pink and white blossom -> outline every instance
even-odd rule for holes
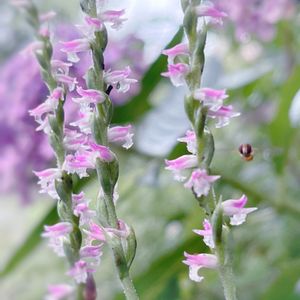
[[[119,92],[125,93],[130,89],[130,85],[137,82],[137,80],[135,79],[129,78],[130,74],[131,74],[131,70],[129,66],[128,65],[125,69],[112,71],[109,70],[104,73],[104,79],[106,83],[114,87],[118,93]]]
[[[37,122],[41,124],[42,118],[42,116],[46,113],[54,113],[58,106],[59,100],[63,100],[63,96],[64,92],[62,88],[58,87],[59,88],[54,89],[50,96],[48,97],[46,101],[35,108],[29,111],[29,114],[35,118]]]
[[[67,222],[61,222],[51,226],[44,225],[44,232],[42,233],[42,237],[47,238],[49,238],[49,242],[48,244],[50,248],[52,248],[55,253],[60,257],[65,256],[64,252],[63,245],[65,239],[73,230],[73,226],[71,223]]]
[[[87,279],[87,274],[88,272],[92,272],[95,270],[90,269],[85,261],[81,260],[80,260],[76,262],[75,262],[74,266],[69,270],[67,274],[72,277],[73,277],[75,281],[79,284],[81,283],[85,283]]]
[[[237,117],[241,114],[239,112],[235,112],[232,105],[224,106],[224,105],[219,108],[219,109],[215,111],[209,110],[208,112],[208,116],[214,119],[217,119],[216,128],[220,128],[225,126],[229,124],[231,118],[236,117]]]
[[[161,73],[161,75],[165,77],[169,77],[173,85],[176,87],[183,85],[185,81],[185,77],[190,71],[190,66],[184,63],[177,63],[175,64],[168,64],[168,71],[166,72]]]
[[[96,212],[95,211],[90,209],[89,206],[89,201],[86,201],[84,202],[76,204],[73,210],[75,216],[80,217],[80,225],[88,224],[90,222],[92,218],[96,216]]]
[[[162,52],[163,54],[168,56],[168,63],[170,64],[174,64],[174,59],[179,55],[188,55],[190,54],[188,46],[186,43],[180,43],[169,49],[163,50]]]
[[[67,53],[68,59],[71,62],[76,63],[80,60],[77,54],[77,53],[82,52],[84,52],[90,50],[90,44],[89,40],[85,38],[80,38],[82,39],[77,39],[66,42],[61,42],[62,46],[61,51]]]
[[[72,126],[77,127],[78,127],[82,133],[88,135],[92,133],[91,129],[92,121],[94,113],[94,109],[88,106],[84,107],[81,107],[79,113],[78,112],[79,118],[79,119],[69,124]]]
[[[172,160],[165,160],[166,165],[166,169],[172,171],[174,175],[175,180],[182,181],[187,178],[182,174],[182,171],[188,169],[196,167],[198,163],[197,156],[195,155],[184,155]]]
[[[87,177],[89,176],[87,172],[87,169],[94,169],[95,167],[95,162],[91,152],[87,151],[82,151],[84,152],[77,153],[73,155],[71,154],[67,155],[66,157],[62,168],[67,172],[71,174],[77,173],[80,178]]]
[[[210,188],[213,182],[214,182],[220,178],[221,177],[217,175],[215,176],[208,175],[206,170],[202,169],[197,169],[192,172],[190,179],[183,185],[187,188],[192,189],[195,194],[199,197],[204,196],[202,195],[207,196],[210,190]]]
[[[194,98],[202,102],[204,106],[210,107],[209,108],[209,110],[214,111],[216,111],[222,107],[224,99],[228,98],[228,95],[226,94],[226,90],[218,90],[210,88],[201,88],[194,91]]]
[[[104,231],[98,224],[91,222],[89,226],[89,230],[85,230],[84,228],[84,231],[87,235],[89,240],[92,241],[96,240],[101,242],[105,242],[106,240]]]
[[[208,22],[215,24],[223,25],[223,19],[228,16],[227,15],[226,13],[216,8],[214,4],[210,2],[206,2],[196,7],[196,13],[198,16],[199,17],[208,17]]]
[[[70,92],[73,91],[78,83],[76,78],[74,77],[69,76],[64,74],[56,74],[55,77],[57,81],[63,84],[65,84],[67,85]]]
[[[79,98],[72,98],[73,101],[83,106],[88,106],[86,105],[93,104],[102,103],[105,101],[106,97],[104,93],[100,91],[92,89],[86,89],[86,90],[79,86],[78,85],[76,90],[77,92],[81,97]]]
[[[216,256],[211,254],[189,254],[185,252],[184,255],[186,259],[182,262],[185,264],[189,266],[189,275],[190,279],[196,282],[200,282],[205,278],[197,273],[202,268],[216,269],[218,265],[218,261]]]
[[[181,138],[177,139],[179,142],[183,142],[187,144],[187,149],[190,153],[195,154],[197,153],[197,148],[196,135],[194,131],[190,130],[189,129],[186,133],[186,136]]]
[[[230,199],[223,202],[222,201],[222,205],[223,211],[225,215],[230,217],[230,224],[233,225],[239,225],[245,222],[247,215],[248,214],[258,209],[256,207],[248,208],[244,208],[248,200],[248,198],[244,195],[242,195],[242,197],[238,199]]]
[[[100,19],[104,22],[109,23],[111,24],[111,28],[116,29],[118,29],[117,30],[121,28],[123,24],[127,19],[123,17],[125,13],[125,10],[123,9],[121,10],[109,10],[105,11],[100,15]]]
[[[48,288],[48,293],[45,298],[45,300],[61,300],[65,299],[73,294],[74,290],[74,287],[70,285],[66,284],[57,284],[55,285],[49,285]]]
[[[71,66],[72,68],[72,63],[68,63],[63,61],[54,59],[55,60],[51,60],[51,64],[52,72],[55,74],[60,74],[69,75],[69,70]]]
[[[65,128],[64,133],[65,134],[64,139],[64,144],[67,149],[70,150],[76,151],[81,150],[86,150],[88,149],[88,145],[87,145],[89,138],[88,136],[76,130],[72,130],[67,128]]]
[[[132,128],[131,124],[126,126],[116,126],[109,128],[108,133],[108,138],[110,142],[120,143],[125,149],[129,149],[133,144],[133,143],[132,139],[134,134],[131,132]]]
[[[209,221],[210,220],[204,219],[203,224],[203,230],[200,230],[196,229],[192,231],[201,236],[203,236],[203,240],[205,244],[211,248],[214,248],[215,246],[213,238],[213,234],[212,227]]]
[[[95,245],[97,246],[89,245],[85,246],[80,249],[80,257],[83,258],[91,258],[89,257],[98,258],[102,255],[102,244],[100,245]]]
[[[95,142],[90,142],[89,146],[92,151],[95,158],[100,158],[102,161],[109,162],[113,161],[115,159],[115,155],[113,153],[108,147],[94,143]]]
[[[56,180],[60,179],[61,175],[61,170],[60,170],[56,168],[49,168],[51,169],[46,169],[42,171],[35,171],[33,172],[39,179],[38,183],[41,187],[40,193],[47,193],[51,197],[54,199],[59,199],[58,195],[55,188],[55,180]]]

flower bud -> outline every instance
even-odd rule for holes
[[[127,245],[125,255],[126,257],[128,268],[130,268],[133,261],[136,253],[137,243],[135,234],[134,230],[130,225],[129,228],[129,234],[127,238],[126,237]]]
[[[119,174],[119,168],[117,159],[114,156],[113,160],[109,161],[103,161],[98,158],[97,157],[96,164],[96,168],[99,180],[105,195],[109,195],[113,198],[113,194],[114,188],[117,182]]]
[[[222,242],[222,235],[223,217],[223,210],[220,202],[216,207],[213,214],[212,219],[213,237],[214,242],[217,246],[221,244]]]

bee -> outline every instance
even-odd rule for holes
[[[240,154],[243,160],[244,159],[246,161],[252,161],[254,157],[254,152],[253,147],[249,144],[241,144],[238,149]]]

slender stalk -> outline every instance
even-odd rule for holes
[[[107,32],[104,24],[102,30],[95,33],[95,39],[91,44],[93,63],[93,67],[89,72],[89,79],[86,84],[91,88],[99,90],[107,94],[105,102],[98,105],[94,116],[93,125],[93,137],[98,144],[109,147],[107,134],[112,116],[112,104],[109,98],[109,94],[112,88],[111,86],[106,86],[104,79],[104,53],[107,43]],[[102,191],[101,195],[98,199],[98,212],[100,224],[105,228],[107,226],[112,228],[119,229],[119,222],[114,201],[114,191],[116,183],[118,179],[119,171],[119,167],[117,159],[113,153],[114,159],[110,162],[103,162],[99,159],[97,159],[96,167],[98,180]],[[135,253],[136,242],[131,246],[127,239],[128,248],[132,248],[125,251],[122,242],[122,238],[118,236],[110,237],[107,234],[107,242],[112,250],[115,264],[127,300],[135,300],[139,299],[135,288],[129,274],[129,270]],[[81,0],[81,9],[91,17],[97,17],[97,6],[95,0]],[[131,228],[131,235],[135,241],[135,236]],[[129,251],[131,254],[125,253]]]
[[[205,59],[204,50],[206,42],[207,31],[207,27],[204,19],[202,28],[199,32],[197,29],[198,25],[198,18],[195,12],[195,7],[202,2],[199,0],[181,0],[184,13],[184,27],[188,40],[190,55],[190,62],[189,60],[190,72],[186,77],[186,81],[189,88],[189,94],[185,99],[185,108],[186,112],[196,136],[197,150],[198,168],[205,169],[209,172],[210,165],[214,155],[214,139],[212,134],[206,125],[208,109],[204,106],[202,102],[195,101],[194,96],[196,90],[200,88],[202,75],[204,67]],[[237,300],[229,248],[227,248],[228,242],[228,229],[222,231],[222,216],[216,227],[218,237],[216,243],[216,247],[214,252],[218,260],[218,269],[226,300]],[[217,205],[216,197],[213,190],[211,201],[203,196],[199,197],[194,193],[195,196],[201,208],[205,210],[206,214],[211,218],[216,213],[221,216],[222,212]]]

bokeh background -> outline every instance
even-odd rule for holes
[[[233,230],[232,252],[239,300],[289,300],[300,299],[300,161],[300,91],[299,29],[300,23],[298,2],[293,0],[259,1],[229,0],[220,2],[230,15],[223,28],[216,28],[209,33],[207,44],[203,86],[228,89],[229,100],[241,113],[241,117],[234,119],[228,127],[213,131],[216,143],[215,157],[212,164],[213,172],[223,175],[215,190],[225,199],[237,197],[244,193],[249,197],[249,206],[258,206],[260,210],[250,215],[246,223]],[[134,226],[138,241],[137,257],[131,269],[141,300],[184,300],[197,299],[214,300],[223,299],[222,290],[216,271],[204,271],[205,279],[200,285],[188,280],[188,268],[182,264],[183,252],[206,252],[207,248],[200,238],[192,233],[192,229],[200,228],[204,216],[190,192],[179,183],[173,181],[171,174],[164,169],[164,159],[176,157],[185,152],[184,146],[177,144],[176,139],[183,135],[188,126],[183,109],[184,88],[175,88],[159,74],[166,69],[166,58],[159,55],[169,43],[179,43],[183,37],[180,28],[182,16],[179,0],[137,0],[111,1],[111,7],[126,8],[128,21],[120,31],[110,33],[110,43],[105,57],[107,66],[120,68],[129,64],[140,83],[125,97],[113,95],[115,106],[114,123],[133,123],[135,128],[135,146],[128,153],[116,148],[121,164],[118,210],[121,218]],[[43,225],[57,222],[55,203],[46,197],[40,195],[32,171],[53,166],[53,155],[43,135],[35,132],[35,123],[28,115],[28,111],[46,98],[46,90],[40,78],[38,66],[33,57],[19,53],[33,40],[32,33],[20,13],[11,7],[7,1],[1,1],[0,36],[0,248],[0,299],[27,300],[43,299],[47,284],[64,280],[66,265],[49,250],[40,235]],[[77,0],[61,1],[36,1],[42,11],[54,10],[58,14],[52,26],[56,42],[73,38],[78,34],[73,24],[79,23],[81,18]],[[112,265],[111,253],[106,249],[97,276],[98,300],[122,299],[120,286]],[[241,159],[237,149],[241,143],[251,143],[255,150],[254,161],[246,162]],[[84,186],[86,194],[93,200],[97,193],[97,183],[91,178]],[[87,58],[73,71],[80,76],[86,66]],[[68,110],[68,118],[72,118],[72,106]],[[61,55],[57,49],[55,56]]]

